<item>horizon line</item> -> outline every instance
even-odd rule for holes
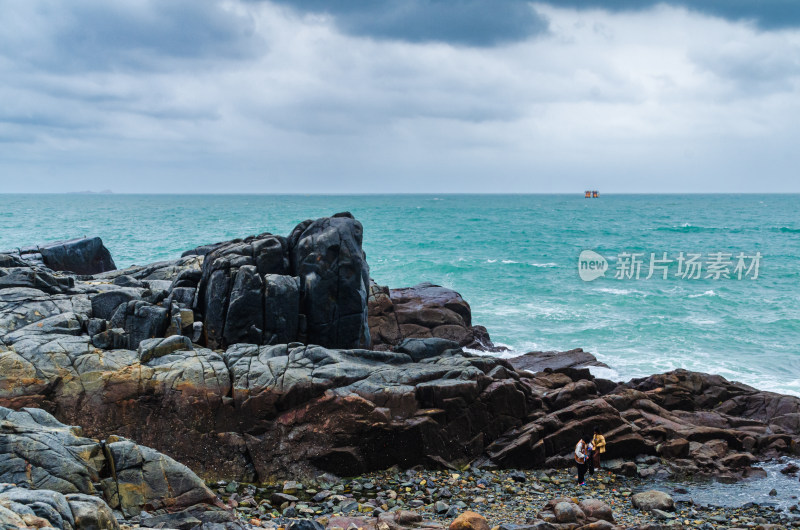
[[[0,196],[24,195],[105,196],[274,196],[319,197],[374,196],[440,196],[492,195],[496,196],[509,195],[529,196],[538,195],[551,195],[576,196],[584,198],[585,190],[578,192],[350,192],[325,192],[313,193],[291,192],[112,192],[0,192]],[[603,192],[598,189],[600,199],[605,196],[630,195],[800,195],[800,191],[762,192],[751,191],[731,192],[704,192],[689,191],[659,192]]]

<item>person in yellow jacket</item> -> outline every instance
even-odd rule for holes
[[[593,468],[600,470],[600,464],[601,456],[606,450],[606,442],[604,437],[601,433],[598,427],[595,427],[593,431],[593,437],[591,443],[594,449],[593,452]]]

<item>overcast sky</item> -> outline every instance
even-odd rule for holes
[[[544,3],[509,0],[306,0],[297,1],[113,0],[0,0],[0,192],[50,192],[111,189],[115,192],[385,193],[390,192],[578,192],[590,187],[606,192],[800,192],[800,3],[793,0],[687,0],[662,3],[628,0],[576,0]]]

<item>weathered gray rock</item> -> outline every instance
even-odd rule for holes
[[[557,503],[553,508],[553,512],[557,521],[560,523],[576,523],[585,519],[586,517],[584,513],[579,506],[573,502],[563,501]]]
[[[74,525],[77,530],[115,530],[120,527],[110,507],[100,498],[83,494],[69,494],[65,496],[74,519]]]
[[[24,409],[19,412],[0,407],[0,482],[27,484],[32,488],[53,490],[63,493],[94,493],[93,483],[99,481],[99,472],[102,465],[102,449],[96,442],[80,437],[80,430],[60,423],[41,409]]]
[[[141,294],[135,289],[129,289],[122,288],[104,291],[94,295],[91,298],[92,313],[93,317],[105,320],[111,320],[115,312],[120,305],[137,300],[141,300]],[[122,277],[129,278],[127,275]]]
[[[32,513],[35,517],[48,521],[52,527],[70,529],[76,528],[76,522],[68,501],[64,495],[58,492],[49,490],[33,490],[20,488],[10,484],[0,484],[0,505],[13,503],[13,511],[20,515],[23,520]]]
[[[27,408],[17,412],[0,406],[0,482],[27,485],[26,489],[0,489],[0,498],[30,506],[39,517],[54,521],[55,514],[71,526],[85,527],[114,528],[114,517],[106,503],[128,514],[135,514],[144,509],[177,508],[202,503],[216,503],[216,498],[196,475],[183,465],[152,449],[112,436],[105,445],[97,441],[82,437],[81,429],[64,425],[43,410]],[[91,495],[100,493],[94,487],[100,482],[105,502]]]
[[[116,507],[113,494],[115,493],[118,504],[125,514],[136,515],[143,509],[152,510],[190,506],[200,503],[212,503],[217,499],[196,475],[184,465],[150,448],[137,445],[127,440],[114,437],[107,442],[106,451],[109,459],[113,464],[113,476],[104,480],[104,491],[111,492],[112,507]]]
[[[112,327],[100,332],[103,320],[79,317],[92,313],[88,295],[72,295],[54,299],[41,292],[0,291],[0,324],[15,330],[0,336],[6,345],[0,353],[0,406],[45,406],[68,423],[81,424],[91,435],[103,439],[115,432],[173,454],[208,477],[253,479],[297,471],[310,474],[319,469],[352,474],[397,463],[409,464],[428,462],[431,455],[447,461],[477,456],[487,442],[518,423],[528,412],[525,392],[503,361],[465,354],[446,341],[420,357],[425,363],[415,363],[408,354],[365,350],[334,350],[297,344],[268,346],[237,344],[221,354],[189,344],[186,337],[142,338],[153,332],[139,334],[138,352],[119,342],[138,327],[120,318],[134,319],[141,307],[162,314],[167,310],[136,299],[120,305],[108,326],[127,325],[129,330]],[[264,275],[269,283],[288,285],[289,292],[296,284],[294,277]],[[405,437],[402,451],[389,450],[386,437]],[[96,350],[101,338],[118,349]],[[109,502],[120,493],[104,486]],[[6,298],[9,312],[3,313],[3,294],[15,294]],[[95,333],[91,338],[83,329],[91,326]],[[86,493],[85,485],[71,490]]]
[[[398,352],[407,354],[413,361],[420,361],[425,359],[442,355],[446,350],[460,350],[458,343],[450,340],[439,338],[434,338],[420,339],[411,338],[402,340],[394,349]]]
[[[650,511],[655,510],[670,511],[674,511],[675,507],[672,497],[666,493],[656,490],[650,490],[648,491],[634,494],[631,498],[633,506],[641,510]]]
[[[176,335],[165,338],[160,338],[146,339],[139,344],[138,351],[139,359],[142,363],[146,363],[152,359],[161,357],[183,350],[192,350],[193,346],[189,337]]]
[[[80,530],[117,530],[119,525],[110,508],[102,499],[94,496],[74,493],[65,495],[51,490],[33,490],[9,484],[0,484],[0,528],[35,528],[50,527]]]
[[[22,288],[35,289],[50,294],[58,294],[66,292],[74,286],[74,279],[70,277],[56,276],[44,270],[39,270],[31,268],[16,267],[8,270],[7,274],[0,274],[0,289]]]
[[[127,348],[136,349],[142,341],[152,338],[163,337],[168,325],[169,313],[165,308],[153,305],[147,302],[139,300],[128,302],[119,306],[110,321],[112,328],[121,328],[127,333]]]
[[[0,527],[11,529],[27,527],[30,523],[22,519],[22,515],[19,510],[8,501],[5,503],[0,499]],[[31,511],[25,514],[29,516],[35,516],[31,510],[25,506],[25,511]],[[51,526],[49,521],[46,523]],[[44,520],[40,520],[43,524]],[[44,524],[40,526],[45,526]]]
[[[21,267],[27,268],[31,266],[30,263],[23,260],[18,256],[6,253],[0,252],[0,268],[4,268],[7,269]]]

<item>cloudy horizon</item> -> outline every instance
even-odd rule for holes
[[[800,127],[800,8],[780,0],[754,3],[737,0],[646,2],[603,0],[548,2],[453,0],[392,0],[381,2],[303,0],[147,1],[122,0],[108,5],[97,0],[0,2],[6,28],[0,36],[0,192],[64,192],[109,189],[116,193],[579,193],[588,188],[606,192],[800,192],[800,154],[795,146]]]

